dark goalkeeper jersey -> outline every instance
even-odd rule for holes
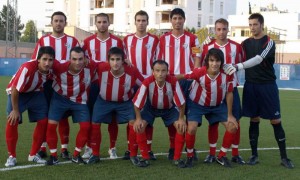
[[[263,57],[263,61],[259,64],[253,67],[246,69],[245,70],[245,77],[246,81],[253,83],[262,83],[273,82],[276,80],[275,71],[273,65],[275,61],[275,41],[271,40],[269,36],[265,35],[260,39],[249,38],[245,40],[242,44],[242,46],[244,50],[246,55],[246,59],[249,59],[256,56],[257,55],[261,55],[259,56]]]

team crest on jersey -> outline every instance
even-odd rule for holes
[[[166,91],[165,95],[167,96],[171,96],[172,95],[172,91]]]
[[[221,89],[225,89],[226,87],[226,83],[222,83],[219,87]]]
[[[72,45],[67,43],[64,45],[68,48],[72,47],[70,46]]]
[[[236,56],[236,52],[231,52],[230,55],[233,60]]]
[[[184,47],[182,48],[188,48],[189,45],[186,43],[185,42],[182,46]]]
[[[151,45],[147,43],[145,46],[146,49],[150,49],[151,47]]]

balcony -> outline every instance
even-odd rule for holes
[[[95,8],[114,8],[114,0],[96,0],[95,3]]]

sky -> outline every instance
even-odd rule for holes
[[[18,0],[18,13],[21,17],[22,24],[23,22],[25,25],[28,20],[32,20],[36,22],[37,24],[38,29],[42,29],[47,22],[44,22],[43,18],[44,16],[45,5],[44,0]],[[274,3],[276,7],[280,10],[284,10],[288,9],[290,13],[291,12],[300,12],[300,5],[299,0],[237,0],[237,14],[247,13],[248,11],[248,3],[249,1],[253,7],[255,3],[257,5],[265,6],[271,3]],[[6,5],[7,1],[8,0],[0,0],[0,5],[2,11],[2,5]]]

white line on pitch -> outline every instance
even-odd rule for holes
[[[7,171],[21,169],[25,169],[34,167],[38,167],[45,166],[44,164],[33,164],[31,165],[27,165],[19,166],[4,168],[0,168],[0,172],[3,171],[1,172]],[[258,148],[259,151],[272,150],[278,150],[278,148],[276,147],[272,147],[270,148]],[[292,150],[300,150],[300,147],[288,147],[285,149]],[[168,155],[168,153],[156,153],[155,155],[157,156]],[[59,162],[59,164],[66,164],[73,163],[70,161],[62,161],[64,162]],[[239,149],[239,151],[250,151],[251,149],[247,148],[249,149]],[[196,152],[199,153],[209,152],[208,150],[200,151],[200,150]],[[101,158],[101,160],[112,160],[108,157],[106,158]],[[119,157],[116,159],[120,159],[123,157]],[[182,152],[185,153],[187,152]]]

